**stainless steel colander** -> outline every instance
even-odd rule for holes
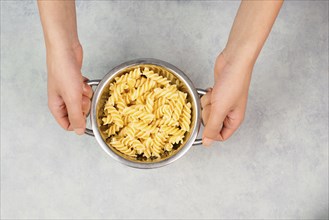
[[[166,62],[151,58],[144,59],[138,59],[126,62],[119,65],[111,70],[100,80],[91,80],[87,83],[92,86],[97,86],[93,95],[90,114],[90,118],[92,129],[86,129],[86,134],[90,135],[95,137],[97,141],[106,153],[116,160],[128,166],[141,169],[156,168],[167,165],[175,161],[181,157],[194,145],[200,145],[203,141],[200,139],[196,139],[198,134],[201,122],[201,111],[200,96],[204,95],[206,91],[202,89],[196,89],[191,81],[183,72],[176,67]],[[102,126],[102,122],[101,120],[105,103],[109,97],[108,90],[110,83],[114,81],[114,78],[126,73],[133,69],[138,68],[138,67],[143,68],[147,67],[152,70],[154,70],[161,75],[165,76],[178,84],[178,89],[188,94],[187,99],[192,105],[191,129],[185,136],[183,143],[177,146],[170,152],[165,154],[160,158],[154,159],[148,159],[139,157],[135,158],[124,155],[109,144],[108,138],[104,133],[106,127]]]

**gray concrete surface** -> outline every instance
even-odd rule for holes
[[[138,170],[126,167],[118,163],[105,154],[93,138],[86,136],[80,137],[62,130],[55,122],[47,108],[45,52],[41,27],[35,2],[23,1],[1,1],[1,218],[6,219],[62,219],[179,218],[205,219],[210,218],[233,219],[257,218],[286,219],[305,219],[328,218],[328,1],[286,1],[266,45],[263,50],[254,69],[245,123],[234,136],[226,143],[218,143],[211,148],[195,147],[184,157],[170,166],[155,170]],[[216,55],[225,45],[239,2],[221,1],[191,2],[157,1],[132,2],[83,1],[77,3],[79,33],[85,52],[83,71],[89,78],[101,78],[108,70],[124,61],[141,57],[153,57],[165,60],[179,67],[189,75],[197,87],[205,88],[213,84],[212,70]]]

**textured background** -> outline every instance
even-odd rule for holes
[[[95,139],[87,136],[80,137],[63,130],[57,125],[47,109],[45,51],[41,27],[35,2],[1,1],[1,215],[2,219],[99,218],[252,218],[328,218],[328,1],[306,2],[286,1],[271,34],[255,66],[245,123],[228,142],[215,144],[212,148],[194,147],[181,159],[169,166],[155,170],[136,170],[117,163],[101,150]],[[177,66],[187,73],[197,87],[205,88],[213,84],[212,70],[215,58],[226,42],[239,2],[220,1],[202,2],[161,1],[131,2],[82,1],[77,3],[79,34],[85,52],[83,73],[90,78],[101,78],[108,70],[124,61],[140,57],[153,57],[165,60]]]

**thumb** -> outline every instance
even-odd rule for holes
[[[76,134],[81,135],[85,132],[85,128],[86,124],[84,114],[83,116],[82,101],[82,92],[75,91],[71,91],[66,98],[63,97],[64,100],[67,108],[70,125],[74,130]]]
[[[206,125],[205,126],[203,134],[203,144],[206,146],[210,146],[216,139],[217,141],[221,140],[220,132],[222,128],[224,120],[226,117],[226,112],[221,110],[222,108],[214,103],[211,106],[209,118]]]

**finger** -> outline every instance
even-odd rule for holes
[[[222,130],[220,131],[220,135],[223,141],[224,141],[231,137],[234,132],[238,129],[241,124],[243,120],[243,113],[238,114],[239,115],[235,117],[231,117],[231,114],[236,114],[235,112],[231,112],[233,113],[229,113],[227,117],[225,118]]]
[[[207,146],[211,145],[215,140],[221,140],[220,132],[225,118],[227,114],[226,112],[221,109],[223,109],[221,105],[220,107],[219,105],[215,103],[211,105],[211,107],[209,117],[212,120],[208,120],[203,133],[203,144]]]
[[[93,90],[92,90],[91,86],[90,86],[84,82],[83,85],[83,95],[89,97],[87,98],[91,99],[93,94]]]
[[[202,109],[202,116],[203,124],[206,125],[209,119],[210,111],[211,107],[210,109],[210,105],[208,105]]]
[[[67,130],[69,131],[73,131],[73,128],[71,124],[70,124]]]
[[[82,101],[82,107],[83,115],[85,116],[89,113],[91,102],[89,97],[83,96]]]
[[[70,128],[70,122],[69,122],[67,110],[65,105],[61,98],[60,99],[59,97],[55,99],[59,99],[57,101],[51,98],[49,98],[48,106],[52,114],[57,122],[63,129],[71,131],[74,129]],[[60,105],[59,102],[62,102]]]
[[[211,97],[212,91],[208,91],[206,94],[201,97],[201,107],[204,108],[208,105],[212,104],[211,103]]]
[[[68,113],[68,117],[71,125],[75,132],[80,135],[84,133],[86,124],[85,123],[85,117],[83,116],[82,105],[82,89],[78,90],[72,90],[71,88],[71,92],[65,96],[64,100],[67,108]]]

